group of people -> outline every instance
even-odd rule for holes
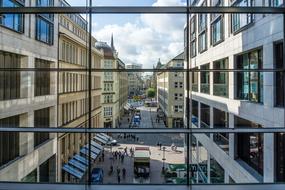
[[[119,151],[115,151],[113,152],[112,153],[112,158],[116,160],[119,160],[117,159],[121,160],[122,164],[124,162],[124,158],[126,154],[127,153]]]

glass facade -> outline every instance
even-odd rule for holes
[[[126,188],[135,188],[139,184],[143,188],[153,188],[142,184],[164,185],[156,188],[190,188],[205,184],[219,184],[216,186],[205,186],[205,189],[222,187],[230,189],[239,185],[273,185],[285,182],[284,173],[284,73],[283,45],[284,29],[281,25],[283,17],[280,13],[284,8],[273,8],[283,5],[283,1],[263,1],[262,5],[274,6],[269,9],[262,9],[258,1],[234,0],[198,0],[187,2],[193,5],[188,13],[185,9],[186,1],[169,2],[157,0],[151,4],[131,4],[126,7],[114,6],[112,1],[106,0],[90,9],[81,2],[59,0],[11,1],[0,0],[1,5],[11,2],[20,6],[37,6],[45,9],[27,9],[36,12],[24,13],[26,9],[12,9],[17,10],[17,14],[0,14],[0,128],[0,190],[3,184],[17,182],[33,185],[35,183],[44,189],[49,185],[68,185],[72,188],[80,187],[95,188],[99,185],[116,188],[124,188],[128,185],[135,185]],[[26,22],[22,22],[22,33],[17,24],[4,25],[5,15],[13,15],[13,22],[21,17]],[[238,12],[254,5],[258,7],[254,13]],[[227,11],[222,13],[209,13],[207,6],[211,6],[218,10]],[[228,9],[222,6],[236,6],[237,9]],[[261,11],[277,11],[273,15]],[[81,9],[74,7],[75,3],[81,5]],[[64,13],[62,8],[71,12]]]

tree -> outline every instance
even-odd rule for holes
[[[154,98],[155,96],[155,90],[153,88],[149,88],[147,91],[147,97],[150,98]]]

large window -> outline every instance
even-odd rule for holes
[[[7,133],[3,132],[0,132],[0,167],[9,162],[13,160],[19,156],[19,132],[11,132]],[[14,116],[3,119],[0,119],[0,128],[5,127],[11,127],[11,128],[15,127],[19,127],[20,117],[21,116]]]
[[[21,84],[21,72],[19,71],[0,71],[0,101],[3,100],[7,100],[16,99],[20,98]],[[9,68],[20,68],[21,64],[21,58],[19,55],[6,52],[2,51],[0,51],[0,69]]]
[[[196,15],[195,15],[191,18],[190,23],[190,55],[191,57],[195,57],[196,55]]]
[[[38,72],[40,71],[36,72],[35,73],[35,86],[34,88],[35,92],[35,96],[39,96],[48,95],[50,94],[50,75],[51,73],[47,71]],[[47,60],[35,59],[35,68],[47,69],[50,68],[50,62],[46,61]]]
[[[210,72],[208,71],[201,71],[200,74],[200,92],[203,93],[209,94],[210,92]],[[207,65],[203,65],[199,68],[202,70],[209,70],[209,64],[205,64]]]
[[[283,133],[279,133],[275,134],[275,170],[276,171],[275,174],[276,178],[274,179],[278,182],[284,182],[285,180],[285,134]]]
[[[249,13],[247,14],[233,14],[232,17],[232,32],[234,33],[238,32],[250,24],[253,23],[254,19],[254,15]],[[249,7],[254,5],[254,0],[237,0],[234,4],[233,6],[244,7]]]
[[[34,113],[34,127],[41,128],[46,128],[50,127],[50,108],[43,108],[45,109],[37,110]],[[49,139],[49,133],[42,133],[38,132],[40,133],[34,133],[34,147],[36,147],[45,142]]]
[[[285,85],[284,76],[284,72],[276,72],[275,75],[275,105],[277,106],[284,107],[284,89]],[[283,43],[276,43],[274,47],[274,54],[275,68],[278,69],[282,69],[284,68],[283,50]]]
[[[213,94],[217,96],[228,97],[228,76],[229,78],[228,72],[213,72],[214,79],[213,90]],[[228,59],[221,59],[223,60],[215,61],[213,64],[213,69],[224,69],[224,70],[228,69]]]
[[[240,55],[236,56],[236,68],[239,69],[246,70],[241,72],[237,72],[236,82],[237,86],[237,93],[236,95],[238,99],[247,100],[254,102],[261,103],[263,102],[263,74],[262,72],[250,71],[252,69],[262,69],[262,50],[256,50]]]
[[[210,126],[210,106],[202,103],[200,103],[200,114],[201,126],[199,127],[204,128],[209,128]]]
[[[0,25],[4,26],[15,31],[22,33],[24,32],[24,15],[22,14],[2,14],[4,15],[0,15]],[[4,0],[0,1],[0,7],[23,7],[25,1],[23,0]]]
[[[211,14],[211,44],[214,45],[215,45],[223,41],[224,39],[224,16],[221,14]],[[211,6],[223,6],[224,4],[224,0],[211,0]]]
[[[38,14],[36,17],[36,39],[40,41],[51,45],[53,44],[54,36],[54,22],[53,24],[54,19],[54,15],[52,14]],[[53,6],[53,0],[37,0],[37,6],[41,7],[52,6]]]
[[[193,69],[194,72],[191,73],[192,77],[192,91],[197,92],[198,92],[198,87],[199,83],[198,85],[199,81],[198,83],[199,72],[195,72],[194,70],[197,70],[199,68],[197,67]]]
[[[200,53],[201,53],[207,50],[207,16],[209,15],[205,14],[199,14],[198,17],[198,49]],[[205,0],[201,6],[206,6],[206,2]]]
[[[239,133],[241,134],[237,134],[237,157],[246,163],[262,175],[263,175],[263,145],[264,147],[263,140],[263,134],[259,133]],[[261,128],[262,126],[258,124],[252,122],[236,116],[235,119],[235,127],[242,128]]]

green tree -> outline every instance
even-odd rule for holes
[[[154,98],[155,96],[155,89],[153,88],[149,88],[147,91],[147,97],[150,98]]]

